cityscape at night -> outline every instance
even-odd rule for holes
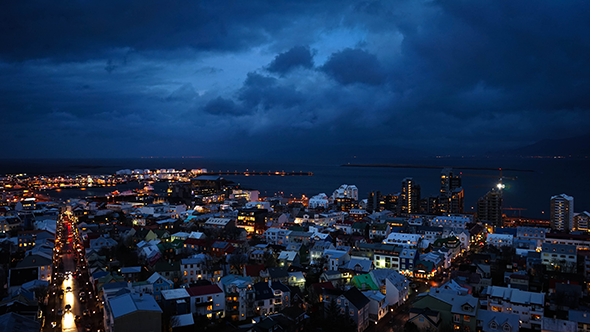
[[[425,0],[209,1],[65,0],[60,2],[14,1],[0,5],[0,238],[0,332],[177,332],[200,331],[241,332],[590,332],[590,42],[590,2]]]

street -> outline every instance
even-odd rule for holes
[[[96,310],[96,301],[88,284],[88,277],[81,245],[75,229],[75,224],[71,222],[71,217],[62,215],[63,224],[59,228],[58,235],[56,239],[56,253],[54,261],[54,282],[49,292],[48,305],[48,312],[44,331],[94,331],[101,330],[102,314]]]

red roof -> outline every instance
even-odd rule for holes
[[[216,285],[206,285],[204,286],[199,286],[188,288],[187,291],[191,297],[194,296],[199,296],[218,293],[223,293],[223,291]]]
[[[193,245],[203,246],[207,246],[209,241],[202,239],[189,238],[184,241],[184,244]]]
[[[260,276],[260,272],[264,270],[265,268],[263,264],[258,264],[260,265],[246,265],[245,268],[245,275],[247,276],[254,277],[258,277]]]
[[[322,283],[316,283],[312,284],[312,286],[316,293],[321,293],[319,292],[323,289],[335,289],[334,285],[330,282],[324,282]]]

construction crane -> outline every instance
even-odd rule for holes
[[[525,211],[528,209],[524,208],[520,208],[506,207],[501,208],[504,210],[518,211],[518,217],[521,217],[521,211]]]
[[[497,188],[501,190],[505,188],[505,184],[504,186],[503,181],[505,179],[512,180],[516,180],[517,178],[518,177],[513,177],[503,176],[502,172],[502,168],[499,168],[499,176],[480,174],[475,174],[461,173],[462,176],[478,177],[495,178],[499,178],[499,183],[497,184]]]

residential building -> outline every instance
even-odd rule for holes
[[[510,248],[513,244],[513,236],[508,234],[488,233],[487,236],[487,244],[494,246],[499,248],[505,246],[510,246]]]
[[[495,187],[478,200],[477,205],[477,215],[479,220],[486,223],[489,223],[495,226],[502,226],[503,222],[502,215],[502,209],[503,197],[502,190]]]
[[[358,201],[358,188],[354,185],[350,185],[344,184],[334,191],[331,197],[332,201],[334,201],[339,198],[347,198],[351,199],[355,201]]]
[[[565,194],[562,194],[551,197],[550,204],[551,202],[550,215],[550,225],[552,229],[568,233],[574,229],[574,198]]]
[[[162,311],[153,297],[148,294],[138,293],[128,293],[116,297],[110,298],[105,302],[104,313],[104,323],[105,331],[109,332],[122,331],[139,331],[152,332],[161,331],[161,321]]]
[[[446,227],[448,226],[454,228],[466,228],[468,223],[472,222],[472,219],[468,216],[438,216],[430,221],[430,226],[435,227]]]
[[[476,319],[479,308],[479,303],[478,299],[465,292],[452,289],[448,289],[432,287],[428,293],[419,294],[414,303],[414,308],[423,309],[428,309],[436,311],[440,313],[440,328],[445,329],[449,329],[465,331],[476,331]]]
[[[308,205],[310,209],[314,209],[319,207],[323,208],[327,208],[329,203],[329,199],[327,195],[325,193],[321,193],[319,194],[314,196],[309,199]]]
[[[222,289],[218,285],[214,284],[212,285],[208,285],[192,287],[186,289],[190,297],[190,309],[191,313],[208,317],[206,318],[212,319],[223,318],[225,315],[225,295]]]
[[[362,292],[365,296],[370,301],[369,308],[369,321],[376,323],[382,319],[386,315],[388,311],[388,303],[386,299],[386,296],[377,290],[370,290]]]
[[[583,212],[574,214],[574,230],[579,231],[587,232],[590,231],[589,225],[590,217],[590,212],[584,211]]]
[[[501,312],[486,310],[479,310],[477,316],[477,327],[478,331],[487,332],[518,332],[520,324],[519,321],[519,315],[510,313]]]
[[[542,320],[544,316],[545,294],[541,293],[529,292],[507,287],[489,286],[482,295],[486,296],[487,300],[487,309],[492,311],[516,314],[519,315],[520,326],[524,328],[541,330]]]
[[[461,180],[461,173],[454,171],[450,168],[444,168],[441,173],[441,186],[439,200],[439,204],[440,212],[444,214],[451,213],[463,213],[463,200]],[[455,196],[455,192],[457,192],[457,197],[453,201],[453,196]],[[459,191],[461,194],[458,196]]]
[[[174,283],[170,280],[167,279],[161,275],[159,273],[155,272],[147,279],[147,282],[153,285],[153,294],[154,298],[157,302],[161,300],[161,292],[164,290],[174,289]]]
[[[577,249],[574,245],[569,245],[549,243],[543,243],[542,248],[542,264],[550,271],[557,270],[570,273],[575,273],[577,266]]]
[[[548,229],[537,227],[525,227],[521,226],[517,228],[517,238],[525,240],[532,240],[536,242],[536,248],[540,249],[542,244],[545,240],[545,234],[547,233]]]
[[[180,267],[181,269],[181,275],[182,283],[192,283],[198,280],[206,279],[207,281],[209,278],[209,271],[208,267],[209,257],[204,254],[199,254],[194,257],[190,258],[182,259]]]
[[[420,198],[421,200],[420,186],[414,183],[413,178],[409,177],[402,180],[401,197],[400,195],[401,205],[401,212],[406,214],[419,213],[420,211]]]
[[[254,315],[255,292],[254,292],[252,280],[250,277],[245,277],[234,275],[228,275],[220,279],[219,286],[224,289],[226,303],[225,307],[226,313],[226,317],[235,321],[242,321]]]
[[[420,244],[422,239],[421,235],[417,234],[403,233],[391,232],[383,242],[385,244],[389,244],[398,245],[411,248],[418,248]]]
[[[440,311],[432,310],[428,308],[420,308],[412,307],[409,311],[409,317],[408,322],[415,324],[419,331],[438,331],[442,321]]]
[[[349,316],[355,323],[357,327],[357,331],[360,332],[364,331],[368,326],[370,322],[369,318],[370,304],[370,300],[359,290],[355,287],[353,287],[336,297],[336,305],[340,308],[341,314]],[[330,303],[330,299],[324,299],[324,303]]]

